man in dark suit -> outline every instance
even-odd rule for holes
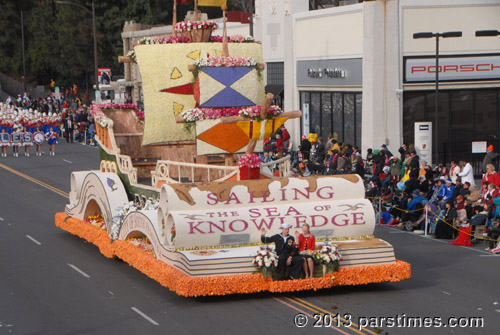
[[[65,133],[68,144],[69,142],[73,143],[73,139],[74,123],[73,119],[70,115],[66,120],[64,124]]]
[[[270,237],[265,237],[266,229],[262,227],[261,234],[261,241],[264,243],[275,243],[275,250],[278,256],[278,271],[280,271],[280,280],[286,280],[286,271],[287,267],[291,267],[289,278],[292,279],[298,279],[303,266],[304,258],[300,256],[297,248],[294,243],[294,237],[289,234],[290,224],[281,224],[282,234],[276,234]]]

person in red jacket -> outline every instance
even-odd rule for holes
[[[304,258],[303,268],[305,273],[305,279],[313,278],[314,265],[313,254],[316,247],[315,240],[315,236],[310,233],[310,228],[309,224],[302,224],[302,232],[300,235],[298,231],[295,232],[296,238],[298,240],[298,244],[299,250],[301,254]]]
[[[486,189],[485,182],[487,182],[491,184],[493,184],[498,188],[500,185],[500,176],[495,170],[495,168],[493,164],[487,164],[486,167],[487,172],[485,173],[481,183],[483,192],[484,194],[487,190]]]

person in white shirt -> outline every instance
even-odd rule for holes
[[[453,183],[456,183],[456,181],[459,171],[460,173],[460,168],[455,160],[453,160],[451,161],[450,174],[450,178],[451,178]]]
[[[461,168],[462,166],[461,172],[457,173],[462,179],[463,184],[464,183],[469,181],[470,185],[475,185],[473,171],[471,164],[465,160],[461,160],[460,163]]]

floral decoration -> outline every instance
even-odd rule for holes
[[[238,163],[239,167],[241,168],[245,167],[252,168],[260,168],[261,164],[261,160],[259,156],[259,155],[253,153],[251,154],[244,154],[240,159]]]
[[[133,63],[137,63],[136,55],[134,50],[130,50],[127,54],[126,56],[130,58]]]
[[[94,215],[89,215],[85,221],[91,224],[104,230],[106,229],[106,225],[103,217],[102,214],[95,212]]]
[[[125,240],[132,244],[147,252],[154,253],[153,248],[153,246],[147,237],[136,237],[132,238],[128,238]]]
[[[135,112],[135,116],[138,121],[144,122],[144,112],[138,109],[136,105],[132,103],[119,104],[115,103],[107,103],[105,104],[93,104],[89,106],[89,113],[93,116],[95,121],[99,123],[102,127],[106,128],[107,126],[106,116],[103,110],[106,109],[111,109],[132,110]]]
[[[277,267],[278,263],[278,258],[276,254],[272,249],[267,246],[261,246],[258,251],[256,255],[254,257],[253,264],[259,269],[263,267],[269,268],[272,267]]]
[[[191,42],[187,37],[183,36],[168,36],[166,37],[145,37],[140,40],[139,39],[139,44],[153,45],[156,44],[168,44],[187,43],[191,43]]]
[[[202,21],[184,21],[180,22],[175,25],[175,30],[178,32],[183,32],[195,30],[200,29],[213,29],[213,30],[218,28],[218,24],[214,21],[208,20],[204,20]]]
[[[103,255],[108,258],[112,258],[114,254],[110,239],[108,233],[104,230],[88,222],[82,221],[68,216],[64,213],[57,213],[55,216],[55,222],[56,226],[64,230],[69,232],[74,235],[78,236],[91,243],[97,246]]]
[[[319,265],[323,265],[324,272],[333,272],[339,270],[339,261],[341,260],[341,256],[338,250],[338,245],[333,245],[327,242],[324,243],[319,251],[315,251],[313,255],[313,259],[315,263]]]
[[[181,116],[184,118],[185,122],[192,122],[199,121],[205,119],[204,116],[204,114],[202,110],[198,108],[192,108],[187,110],[186,110],[181,113]]]
[[[210,56],[205,58],[200,58],[195,61],[195,67],[220,67],[222,66],[227,67],[253,67],[257,66],[257,63],[253,57],[249,56]]]
[[[64,213],[56,213],[55,218],[55,225],[98,246],[101,252],[107,257],[115,255],[170,290],[184,297],[189,297],[255,293],[264,291],[275,292],[290,292],[325,289],[336,286],[359,285],[384,282],[397,282],[411,278],[411,267],[409,263],[398,260],[394,263],[389,264],[357,266],[342,268],[334,274],[330,273],[320,278],[305,279],[301,280],[274,281],[270,278],[266,278],[260,273],[202,277],[190,277],[179,270],[155,258],[153,253],[146,251],[127,241],[117,240],[112,243],[105,231],[87,222],[69,217]]]
[[[239,114],[241,116],[252,119],[252,120],[261,121],[261,117],[260,115],[262,108],[262,106],[253,106],[249,107],[240,109]],[[273,118],[273,117],[277,116],[283,112],[281,108],[279,106],[273,105],[268,109],[268,110],[266,118],[269,119]]]
[[[119,235],[120,230],[126,216],[130,213],[139,210],[156,210],[159,206],[159,201],[153,200],[148,199],[143,206],[142,204],[133,202],[133,201],[125,204],[118,209],[118,214],[114,216],[112,220],[111,231],[111,237],[113,241],[117,239]]]
[[[255,120],[261,121],[260,112],[263,106],[254,106],[246,108],[237,107],[217,108],[193,108],[183,111],[181,114],[185,122],[193,122],[203,120],[214,119],[218,119],[223,117],[236,116],[241,116]],[[279,106],[273,105],[268,109],[267,118],[270,119],[282,113],[282,110]]]
[[[232,35],[234,36],[228,36],[228,43],[251,43],[255,42],[254,38],[250,36],[236,35]],[[210,38],[210,42],[222,43],[223,41],[223,36],[217,35],[212,35]]]

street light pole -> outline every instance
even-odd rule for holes
[[[54,3],[64,5],[72,5],[77,6],[83,9],[92,15],[93,25],[93,29],[94,51],[94,59],[95,81],[95,90],[99,90],[98,68],[97,44],[96,28],[95,9],[95,5],[93,0],[92,3],[92,10],[90,10],[86,7],[76,3],[68,1],[57,1]]]
[[[22,50],[23,70],[23,94],[26,90],[26,70],[25,55],[25,51],[24,32],[24,27],[23,12],[21,9],[20,16],[21,23],[22,43]]]
[[[439,101],[438,97],[439,93],[439,37],[449,38],[450,37],[462,37],[462,31],[453,31],[451,32],[440,33],[424,32],[414,33],[413,36],[414,39],[430,38],[435,37],[436,39],[436,54],[435,77],[435,125],[432,127],[436,129],[434,133],[435,137],[435,143],[436,147],[435,149],[435,164],[438,163],[438,157],[439,159],[438,150],[439,145],[438,138],[438,123]]]
[[[96,86],[95,90],[98,91],[99,89],[98,69],[97,47],[96,25],[95,12],[95,8],[94,1],[92,1],[92,9],[93,25],[93,29],[94,49],[94,56],[95,62],[94,66],[95,74],[95,86]]]

